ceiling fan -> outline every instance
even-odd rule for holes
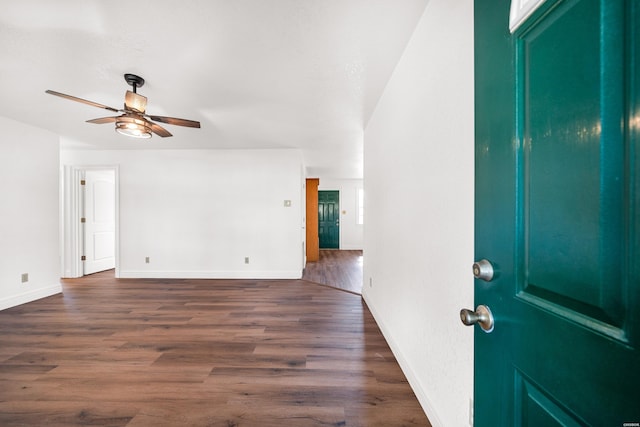
[[[168,124],[187,127],[200,128],[200,122],[191,120],[170,117],[150,115],[146,114],[147,97],[137,94],[137,88],[142,87],[145,82],[143,78],[136,75],[127,73],[123,75],[125,80],[133,89],[133,91],[127,90],[125,97],[124,109],[118,109],[80,98],[51,90],[46,90],[46,93],[82,103],[122,114],[118,116],[98,118],[86,121],[94,124],[116,123],[116,132],[129,136],[139,138],[150,138],[152,132],[161,137],[169,137],[173,135],[162,127],[150,120]]]

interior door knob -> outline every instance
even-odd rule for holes
[[[482,305],[477,305],[475,312],[467,309],[462,309],[460,312],[460,317],[463,324],[467,326],[471,326],[477,324],[487,333],[493,332],[494,326],[494,318],[488,306]]]
[[[485,259],[481,259],[483,260],[478,261],[473,264],[473,273],[475,278],[483,280],[488,282],[492,280],[494,276],[494,271],[493,266],[490,261]]]

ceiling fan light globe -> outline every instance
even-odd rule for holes
[[[117,132],[123,135],[136,138],[147,139],[152,137],[151,133],[146,131],[142,131],[138,129],[116,128],[116,132]]]
[[[129,117],[121,117],[116,123],[116,132],[126,136],[137,138],[146,139],[151,138],[152,134],[150,128],[141,120],[135,118]]]

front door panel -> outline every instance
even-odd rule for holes
[[[323,249],[339,249],[339,191],[318,191],[318,223],[319,247]]]
[[[637,148],[638,144],[638,6],[636,1],[548,0],[512,35],[508,29],[509,0],[476,2],[476,257],[490,259],[498,271],[492,283],[476,282],[476,303],[489,305],[496,319],[494,333],[476,332],[475,426],[621,425],[626,422],[640,422],[640,361],[638,329],[640,232]]]

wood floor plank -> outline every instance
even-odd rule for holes
[[[363,278],[363,250],[339,250],[321,249],[319,256],[319,260],[314,262],[307,262],[304,270],[303,279],[313,282],[326,285],[358,294],[362,294]]]
[[[190,280],[115,279],[112,271],[63,282],[64,293],[0,312],[0,426],[80,425],[119,426],[424,426],[430,425],[398,364],[360,296],[301,280]]]
[[[147,426],[169,427],[180,426],[215,426],[236,427],[249,426],[272,427],[294,426],[299,427],[334,426],[345,426],[345,415],[343,407],[290,407],[257,405],[227,404],[224,412],[204,402],[188,406],[186,411],[181,407],[176,408],[168,407],[151,406],[144,409],[126,426],[130,427]]]
[[[67,427],[74,426],[103,426],[114,427],[127,426],[137,413],[139,409],[131,404],[120,402],[100,402],[94,403],[83,401],[48,401],[38,402],[38,411],[33,410],[33,401],[13,401],[9,402],[0,402],[0,421],[4,427],[14,425],[27,426]]]

